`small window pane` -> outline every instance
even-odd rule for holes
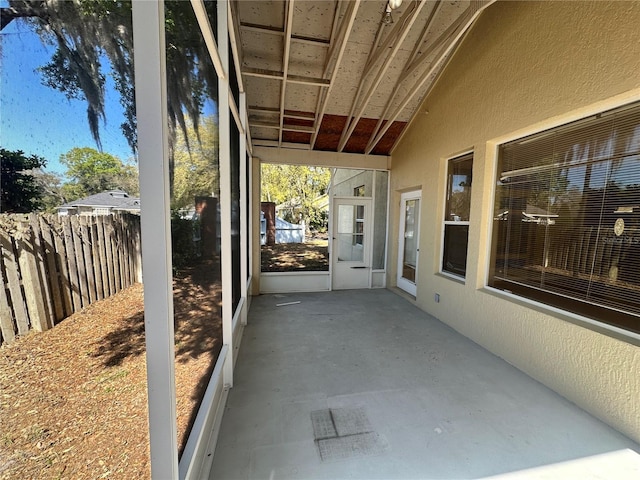
[[[467,249],[468,235],[468,225],[445,225],[445,234],[443,262],[443,270],[457,275],[464,276],[466,272]]]
[[[404,228],[404,243],[403,258],[402,277],[414,283],[416,274],[418,246],[418,233],[416,228],[420,212],[420,199],[406,200],[406,206]]]
[[[338,261],[363,261],[364,257],[364,245],[365,239],[363,225],[364,227],[364,205],[345,205],[343,204],[338,206],[338,224],[337,228],[338,250]]]
[[[449,164],[447,204],[448,205],[447,214],[445,221],[469,221],[471,188],[472,168],[472,156],[467,156],[461,159],[452,159]]]
[[[472,171],[473,155],[469,154],[449,160],[447,179],[447,199],[446,199],[442,271],[459,275],[464,277],[466,273],[466,266],[468,235],[468,224],[470,215]]]

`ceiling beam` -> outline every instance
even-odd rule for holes
[[[321,47],[328,48],[330,45],[330,41],[328,40],[311,37],[300,35],[292,35],[292,40],[298,43],[303,43]]]
[[[286,94],[286,90],[290,56],[291,39],[294,10],[294,0],[288,0],[286,3],[286,15],[284,41],[284,49],[282,63],[283,81],[281,85],[280,102],[280,118],[279,145],[282,141],[282,129],[284,118],[284,114]]]
[[[216,41],[208,17],[203,0],[191,0],[191,4],[193,9],[201,31],[205,41],[206,46],[219,78],[224,80],[227,76],[227,73],[224,69],[219,55]]]
[[[312,85],[322,87],[328,87],[330,84],[330,80],[319,78],[315,78],[307,77],[296,75],[289,74],[287,77],[287,82],[292,83]]]
[[[378,123],[376,130],[374,131],[373,140],[369,141],[365,152],[370,153],[409,103],[420,91],[432,74],[439,68],[441,63],[456,46],[462,37],[475,21],[485,8],[495,2],[495,0],[488,0],[486,1],[472,1],[470,5],[463,15],[466,19],[466,21],[458,23],[458,27],[448,43],[444,45],[431,65],[422,75],[413,87],[405,96],[386,123],[382,126],[382,119]]]
[[[300,150],[305,150],[309,148],[307,144],[290,145],[291,148],[278,148],[277,145],[273,146],[256,145],[260,142],[256,140],[256,144],[253,150],[254,156],[259,158],[261,162],[268,163],[298,165],[304,165],[319,166],[331,168],[350,168],[365,169],[388,170],[391,157],[382,155],[370,155],[347,153],[343,153],[324,151],[309,151],[303,155],[300,154]]]
[[[285,33],[283,29],[277,27],[261,25],[249,23],[240,23],[240,27],[244,30],[266,34],[273,34],[281,36]],[[291,34],[291,40],[301,43],[305,43],[322,47],[329,47],[330,43],[329,40],[301,35]]]
[[[277,80],[281,80],[285,77],[282,72],[264,69],[247,67],[243,67],[242,73],[247,76],[266,78]]]
[[[290,125],[286,125],[286,123],[283,127],[283,131],[288,131],[304,133],[313,133],[314,131],[314,127],[306,126]]]
[[[273,107],[253,106],[249,106],[247,110],[251,112],[262,113],[275,114],[279,114],[279,108]]]
[[[284,31],[282,28],[271,26],[261,25],[250,23],[244,22],[240,22],[240,27],[244,30],[251,31],[259,33],[276,34],[281,36],[284,35]]]
[[[335,63],[329,82],[329,87],[318,99],[316,109],[317,115],[315,127],[310,143],[312,148],[314,148],[326,110],[328,99],[332,91],[347,44],[360,4],[360,0],[356,0],[350,3],[338,32],[336,43],[332,46],[328,54],[328,60],[325,66],[324,76],[332,63],[333,51],[337,52]],[[337,17],[338,11],[335,12]]]
[[[309,151],[310,149],[309,145],[305,143],[300,143],[282,142],[280,148],[278,140],[260,139],[255,139],[255,147],[265,147],[277,149],[281,148],[284,149],[292,149],[298,151],[302,150]],[[276,162],[269,162],[272,163],[278,163]]]
[[[315,120],[315,115],[311,112],[301,112],[289,110],[285,110],[284,115],[287,118],[297,119],[304,120]],[[268,114],[272,115],[275,114],[279,114],[279,108],[275,107],[249,106],[248,109],[250,112]]]
[[[250,120],[249,125],[250,123],[250,127],[261,128],[279,129],[281,128],[279,123],[277,122],[268,122],[254,121]]]
[[[244,75],[248,76],[266,78],[277,80],[283,80],[285,76],[284,72],[270,70],[257,68],[246,67],[241,71]],[[304,84],[322,87],[326,87],[330,85],[330,81],[322,78],[318,78],[295,75],[287,75],[287,82],[291,83]]]
[[[369,154],[376,145],[370,145],[373,139],[387,117],[400,86],[408,76],[405,73],[416,57],[420,55],[420,49],[426,38],[428,33],[441,4],[441,0],[438,0],[434,5],[426,21],[420,36],[414,46],[412,53],[407,59],[402,69],[402,74],[398,78],[386,102],[384,109],[380,115],[376,125],[369,138],[365,152]],[[431,52],[434,51],[429,48],[426,48]],[[462,17],[466,16],[463,13]],[[439,42],[436,39],[436,44]],[[422,58],[428,58],[426,56]]]
[[[242,61],[242,52],[238,45],[241,45],[238,17],[235,2],[229,1],[228,4],[228,27],[230,40],[234,62],[239,91],[241,93],[245,93],[243,78],[241,70]]]
[[[406,64],[400,77],[400,81],[402,81],[410,76],[418,67],[423,66],[426,59],[443,45],[451,38],[456,35],[460,28],[464,26],[467,23],[474,12],[472,7],[468,7],[462,15],[455,19],[451,25],[434,41],[421,53],[415,56],[411,61]]]
[[[280,124],[276,122],[272,122],[256,120],[250,120],[250,127],[257,128],[279,129],[282,128],[283,131],[287,131],[303,133],[314,133],[314,127],[309,126],[293,125],[284,124],[281,128]]]
[[[406,20],[413,12],[420,0],[414,0],[406,10],[400,20],[394,23],[392,29],[381,44],[380,43],[381,34],[384,30],[389,28],[389,26],[384,24],[381,20],[377,37],[363,71],[363,76],[367,76],[378,61],[383,56],[387,56],[387,52],[388,50],[396,40],[406,30],[405,25]]]
[[[355,99],[349,116],[342,133],[338,148],[338,151],[343,151],[349,139],[363,115],[366,108],[371,98],[377,89],[384,77],[395,56],[418,17],[422,9],[426,4],[427,0],[420,0],[412,11],[408,10],[399,22],[402,27],[391,51],[387,51],[387,55],[362,100],[358,98]],[[360,81],[359,91],[363,87],[366,75],[363,75]]]
[[[342,38],[342,33],[340,29],[341,24],[340,19],[340,13],[342,10],[342,6],[348,3],[347,0],[335,0],[333,16],[330,35],[330,44],[329,49],[326,55],[322,72],[322,78],[326,78],[332,66],[335,68],[339,64],[335,57],[336,45],[344,43],[336,40],[338,38]],[[322,123],[324,112],[323,105],[325,105],[329,95],[329,89],[319,89],[316,101],[316,106],[314,110],[315,130],[311,137],[310,144],[311,149],[313,149],[319,129]],[[348,16],[345,10],[345,19]]]
[[[414,60],[414,59],[420,55],[420,49],[422,45],[426,39],[435,17],[439,10],[442,4],[442,0],[436,0],[436,1],[431,11],[418,40],[414,45],[414,48],[406,62],[403,71],[407,69],[407,66],[411,64]]]
[[[285,114],[284,112],[285,117],[290,118],[305,120],[314,120],[315,118],[315,114],[311,112],[300,112],[289,110],[285,110]]]

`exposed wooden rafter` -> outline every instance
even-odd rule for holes
[[[431,75],[437,71],[448,54],[452,52],[460,40],[483,10],[497,0],[489,0],[487,1],[472,1],[470,5],[459,19],[454,23],[455,27],[449,35],[448,33],[451,27],[445,31],[441,37],[448,35],[448,41],[444,42],[439,42],[440,38],[434,43],[440,43],[442,46],[440,51],[438,52],[437,57],[423,73],[414,85],[398,104],[393,113],[386,121],[382,116],[364,152],[369,154],[382,138],[407,105],[418,95]]]
[[[284,72],[253,68],[246,67],[242,72],[244,75],[249,76],[267,78],[278,80],[283,80],[285,76]],[[289,74],[287,77],[287,81],[291,83],[304,84],[325,87],[329,86],[330,81],[325,79],[319,78],[308,77],[297,75],[293,75]]]
[[[494,0],[404,0],[401,6],[393,11],[393,23],[385,22],[384,15],[388,0],[281,0],[270,2],[255,0],[231,1],[229,29],[232,49],[235,30],[241,74],[248,92],[247,130],[253,132],[254,144],[301,150],[325,150],[385,154],[391,151],[409,119],[413,117],[418,100],[423,97],[446,64],[453,50],[481,10]]]
[[[280,102],[280,118],[279,122],[280,126],[279,137],[279,143],[282,144],[282,136],[283,132],[282,128],[284,120],[284,114],[285,106],[287,81],[290,58],[290,51],[294,10],[294,4],[295,0],[288,0],[286,4],[286,15],[284,39],[284,50],[282,62],[283,81],[281,85]]]
[[[276,27],[259,25],[248,23],[241,23],[239,28],[249,31],[266,34],[272,34],[284,36],[285,32],[281,29]],[[331,41],[320,38],[311,37],[303,35],[297,35],[291,34],[291,40],[296,42],[309,44],[324,47],[328,47]]]
[[[228,4],[228,24],[229,34],[234,61],[239,90],[242,94],[245,91],[243,78],[241,70],[242,60],[242,52],[238,45],[241,45],[239,37],[239,21],[237,15],[237,11],[235,2],[229,1]]]
[[[393,39],[394,43],[392,47],[387,53],[387,55],[368,88],[366,94],[361,98],[356,97],[353,104],[349,118],[342,133],[338,148],[338,151],[343,151],[349,139],[363,115],[366,108],[371,98],[383,79],[385,74],[394,58],[412,27],[418,16],[427,2],[426,0],[419,0],[413,9],[408,9],[403,16],[399,23],[401,27],[397,33],[397,36]],[[359,92],[361,91],[367,76],[363,75],[360,82]],[[376,61],[372,62],[372,68]]]
[[[350,2],[337,36],[337,40],[332,46],[328,54],[327,60],[325,64],[324,73],[326,75],[332,63],[335,63],[329,82],[329,86],[324,92],[320,92],[316,108],[316,122],[314,131],[310,142],[311,148],[314,148],[317,138],[325,113],[328,99],[335,84],[335,80],[346,48],[348,39],[352,29],[360,4],[360,0]],[[332,60],[335,52],[335,62]],[[338,11],[336,11],[336,19],[338,15]]]

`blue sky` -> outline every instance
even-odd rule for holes
[[[20,21],[13,21],[0,34],[0,147],[10,150],[21,150],[28,154],[36,154],[47,159],[47,171],[63,173],[65,169],[58,161],[60,155],[75,147],[97,147],[88,127],[85,102],[77,100],[68,101],[62,93],[43,85],[36,68],[46,64],[54,51],[53,47],[43,46],[38,36]],[[119,157],[124,161],[132,158],[132,153],[120,129],[120,125],[124,120],[123,111],[112,82],[108,76],[106,94],[106,125],[101,122],[100,133],[103,151]],[[0,5],[5,6],[6,2],[0,0]]]

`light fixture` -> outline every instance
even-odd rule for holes
[[[393,19],[391,14],[392,10],[394,10],[401,6],[403,0],[388,0],[383,17],[382,21],[384,25],[389,25],[393,23]]]
[[[385,13],[382,20],[385,25],[389,25],[393,23],[393,20],[391,15],[391,11],[392,11],[391,7],[388,3],[386,7]]]

